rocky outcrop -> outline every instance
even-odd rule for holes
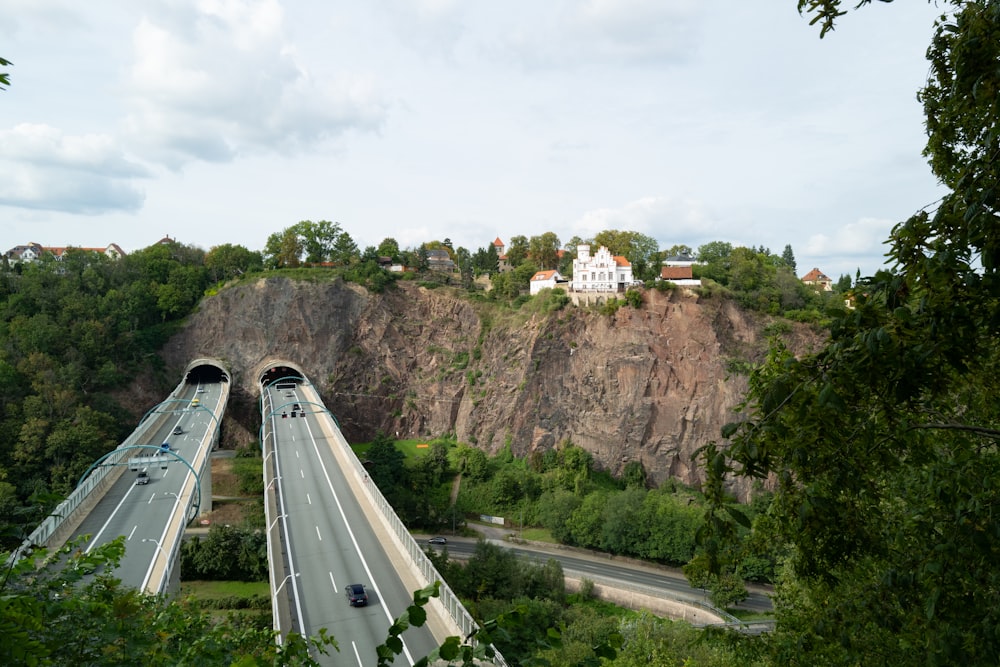
[[[571,306],[551,314],[516,311],[476,302],[448,289],[428,289],[406,281],[381,295],[344,282],[310,283],[272,278],[223,290],[204,301],[183,330],[168,343],[163,354],[171,371],[200,356],[217,357],[229,365],[234,381],[231,415],[244,429],[227,425],[223,436],[236,441],[253,439],[257,427],[256,388],[250,371],[274,355],[300,363],[350,440],[369,440],[379,430],[406,438],[450,434],[492,452],[508,445],[517,456],[548,449],[567,439],[593,453],[598,464],[616,473],[629,461],[641,461],[650,477],[657,482],[672,477],[693,486],[703,479],[692,452],[718,435],[721,425],[738,417],[734,412],[746,389],[746,377],[727,373],[733,361],[761,360],[767,347],[763,330],[768,321],[721,298],[702,299],[691,291],[645,291],[643,308],[621,307],[613,316]],[[815,340],[808,331],[799,329],[798,347]]]

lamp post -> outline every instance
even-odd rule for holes
[[[296,577],[296,578],[300,576],[301,572],[298,573],[290,574],[285,577],[276,589],[273,597],[276,601],[283,585],[288,582],[291,578]]]
[[[281,476],[275,476],[267,485],[265,488],[265,491],[270,490],[271,488],[275,483],[277,481],[281,479]]]
[[[272,529],[278,520],[282,519],[287,517],[287,514],[279,514],[281,515],[276,516],[269,526],[267,530],[268,534]]]
[[[150,542],[154,543],[157,549],[162,553],[164,553],[164,557],[167,557],[159,541],[154,538],[143,538],[142,541],[143,543]]]

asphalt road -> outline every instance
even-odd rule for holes
[[[293,618],[299,618],[301,631],[311,635],[324,628],[337,639],[341,650],[329,656],[316,656],[322,664],[372,666],[378,664],[374,648],[385,641],[390,626],[412,601],[412,592],[403,585],[381,544],[376,528],[370,525],[332,451],[339,443],[326,438],[317,423],[317,419],[330,419],[327,413],[304,402],[301,390],[272,390],[272,404],[280,407],[273,418],[276,447],[276,473],[278,477],[279,507],[290,574],[285,587],[278,592],[289,595]],[[433,636],[426,627],[409,629],[403,634],[404,652],[397,664],[412,664],[438,646]],[[343,589],[353,583],[364,584],[370,597],[366,607],[350,607]],[[292,417],[292,403],[299,401],[306,414]]]
[[[189,468],[172,456],[163,455],[163,464],[144,464],[139,468],[149,473],[150,483],[143,485],[135,485],[137,473],[127,469],[81,524],[72,537],[90,535],[85,548],[89,551],[120,536],[126,537],[126,553],[116,574],[124,584],[145,590],[159,585],[159,581],[152,581],[154,560],[159,549],[169,551],[171,546],[167,528],[173,517],[188,511],[195,486],[189,482],[194,476]],[[160,411],[169,413],[169,417],[148,439],[149,444],[170,443],[171,449],[186,460],[193,461],[201,443],[209,444],[216,425],[212,415],[221,401],[223,388],[219,385],[195,386],[186,386],[180,401],[169,400],[160,405]],[[131,456],[151,457],[155,450],[135,450]],[[191,408],[190,403],[196,396],[204,408]],[[178,425],[184,432],[177,436],[171,432]]]
[[[691,587],[681,572],[651,565],[642,565],[573,550],[530,543],[516,544],[497,539],[500,533],[510,531],[493,531],[494,536],[486,538],[491,542],[511,551],[520,558],[541,564],[552,558],[560,563],[566,576],[572,578],[586,578],[596,582],[612,584],[631,590],[683,601],[706,601],[706,596],[702,590]],[[748,597],[737,608],[763,613],[773,612],[773,606],[765,588],[753,586]],[[462,559],[469,557],[474,551],[478,538],[449,537],[447,545],[433,547],[439,550],[446,547],[450,554]],[[416,536],[421,543],[426,543],[426,536]]]

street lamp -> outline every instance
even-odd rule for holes
[[[166,555],[159,541],[154,538],[143,538],[142,541],[143,543],[150,542],[154,543],[159,551],[164,553],[164,557]]]
[[[275,482],[281,479],[281,476],[275,476],[267,485],[265,488],[265,491],[270,490],[272,486],[273,486]]]
[[[301,572],[293,574],[287,575],[279,585],[275,591],[273,598],[276,600],[284,584],[288,582],[291,578],[296,577],[296,578],[300,576]]]
[[[269,533],[276,523],[279,520],[287,517],[287,514],[281,514],[274,518],[274,519],[269,526],[267,530],[268,534]]]

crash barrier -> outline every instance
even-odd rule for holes
[[[333,431],[334,438],[340,445],[340,450],[353,469],[369,496],[369,500],[379,512],[387,527],[396,538],[426,586],[440,581],[440,602],[460,631],[463,638],[469,637],[480,628],[422,549],[396,514],[394,510],[368,475],[364,467],[343,436],[338,426]],[[499,652],[495,650],[494,664],[507,667],[507,663]],[[314,402],[320,403],[320,399],[311,385],[302,387],[312,392]]]

